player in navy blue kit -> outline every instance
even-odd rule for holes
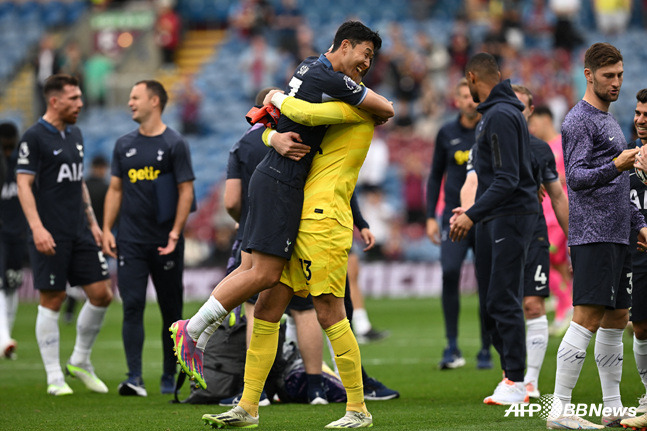
[[[486,327],[500,356],[505,378],[497,387],[492,395],[484,399],[485,404],[507,404],[527,402],[526,388],[523,383],[526,356],[525,339],[525,328],[520,287],[522,283],[526,255],[539,208],[536,183],[532,171],[527,123],[522,114],[524,107],[514,93],[508,80],[502,81],[496,60],[490,54],[480,53],[471,58],[466,68],[466,75],[471,94],[476,102],[481,102],[477,109],[483,116],[476,130],[476,143],[472,151],[475,171],[479,177],[475,203],[468,209],[454,208],[455,215],[450,222],[450,239],[462,240],[476,223],[476,264],[480,301]]]
[[[111,179],[104,206],[103,249],[107,255],[118,258],[118,288],[123,301],[124,319],[122,333],[128,368],[128,378],[118,386],[120,395],[147,396],[142,377],[142,354],[144,338],[143,318],[149,274],[154,284],[163,322],[162,341],[164,362],[161,383],[161,393],[173,393],[176,368],[172,344],[165,331],[171,323],[181,318],[183,301],[183,285],[182,281],[184,249],[182,233],[194,199],[193,188],[194,175],[188,145],[179,133],[163,124],[161,116],[168,99],[165,89],[158,81],[149,80],[136,83],[131,92],[129,103],[133,120],[139,124],[139,128],[119,138],[113,152]],[[111,231],[119,213],[117,241]],[[169,215],[166,219],[159,219],[165,212]]]
[[[462,264],[469,248],[474,248],[474,235],[471,231],[464,241],[454,242],[449,239],[449,221],[452,215],[452,209],[460,206],[459,192],[465,180],[468,155],[475,141],[474,130],[481,116],[476,109],[477,104],[473,101],[468,88],[467,80],[463,77],[456,87],[455,103],[459,110],[459,117],[444,125],[438,133],[434,150],[433,162],[427,186],[427,235],[433,243],[441,246],[441,263],[443,274],[442,303],[446,336],[448,344],[443,353],[443,357],[439,365],[439,369],[451,369],[461,367],[466,363],[457,344],[459,310],[460,306],[459,283]],[[477,367],[481,369],[491,368],[490,341],[488,335],[481,324],[481,349],[477,356]],[[443,178],[444,178],[445,205],[442,217],[442,235],[436,216],[436,210]]]
[[[327,126],[307,127],[294,122],[282,115],[276,128],[280,132],[295,132],[309,149],[303,158],[287,158],[272,149],[258,166],[250,181],[249,190],[249,213],[243,238],[243,253],[241,266],[215,287],[209,299],[189,321],[176,322],[171,328],[179,361],[184,371],[194,376],[201,385],[201,352],[195,344],[205,328],[215,322],[221,322],[229,311],[254,294],[274,286],[278,283],[285,264],[291,257],[300,221],[303,201],[303,188],[313,157],[319,150]],[[352,78],[370,67],[371,60],[381,45],[381,37],[359,22],[350,21],[343,24],[337,31],[331,51],[318,57],[309,57],[298,66],[288,85],[288,95],[318,104],[334,98],[360,107],[385,121],[394,114],[391,102],[371,90],[357,84]],[[327,320],[320,320],[321,325],[326,328],[343,319],[343,300],[330,298],[329,302],[322,302],[321,307],[328,308]],[[321,295],[327,298],[333,295]]]
[[[548,322],[545,309],[545,298],[549,296],[548,276],[547,272],[550,264],[550,257],[547,225],[543,212],[541,205],[525,264],[524,277],[523,307],[527,330],[526,336],[527,366],[524,382],[529,398],[539,398],[538,379],[546,352],[548,340]],[[536,179],[550,199],[552,207],[561,228],[566,236],[568,235],[568,201],[560,182],[554,154],[548,144],[530,134],[530,147],[533,158],[533,167]],[[525,107],[523,114],[527,121],[532,114],[534,109],[532,94],[527,88],[520,85],[512,85],[512,89]]]
[[[636,410],[637,413],[647,413],[647,288],[647,253],[636,248],[637,235],[632,232],[631,245],[633,281],[632,296],[632,302],[630,310],[630,318],[633,324],[633,331],[634,335],[633,348],[638,373],[645,388],[646,392],[639,400],[639,405]],[[642,89],[636,94],[637,104],[635,109],[634,124],[637,136],[637,140],[628,144],[629,148],[640,148],[643,154],[643,148],[647,142],[647,89]],[[641,212],[647,218],[647,185],[637,176],[633,168],[630,172],[630,200]],[[647,426],[647,416],[643,415],[631,421],[628,425],[640,429]],[[647,167],[647,160],[642,153],[640,157],[636,156],[636,171],[642,166]],[[623,425],[627,422],[623,421]]]
[[[6,162],[6,173],[2,187],[0,199],[0,260],[0,276],[2,280],[0,290],[0,355],[9,358],[15,358],[16,341],[11,338],[11,332],[16,313],[18,302],[17,290],[21,286],[23,277],[22,268],[27,256],[27,237],[28,227],[18,199],[15,171],[17,158],[15,151],[19,137],[17,127],[12,123],[1,123],[0,128],[0,150],[3,154]]]
[[[104,393],[109,390],[95,374],[90,361],[90,353],[103,322],[107,308],[112,298],[107,264],[99,247],[101,243],[101,230],[97,224],[83,179],[83,140],[80,130],[74,126],[82,106],[81,91],[76,78],[66,75],[54,75],[46,80],[44,88],[47,110],[41,119],[25,132],[19,144],[16,177],[19,200],[30,228],[29,253],[34,276],[34,285],[41,295],[36,324],[36,337],[47,374],[48,385],[47,392],[53,395],[67,395],[73,392],[65,381],[59,360],[59,332],[58,323],[59,311],[64,300],[66,284],[82,286],[88,298],[77,319],[77,336],[73,353],[66,366],[66,372],[80,379],[92,391]]]

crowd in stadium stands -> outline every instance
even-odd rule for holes
[[[635,0],[609,10],[608,2],[537,0],[482,0],[448,1],[408,0],[404,6],[398,2],[385,2],[377,9],[375,0],[359,0],[353,11],[337,8],[334,0],[306,4],[303,0],[264,0],[172,2],[97,0],[90,2],[96,10],[121,7],[129,3],[175,5],[161,9],[156,30],[165,61],[170,63],[184,31],[194,28],[224,28],[228,34],[216,58],[211,60],[194,76],[182,81],[168,113],[170,124],[186,133],[196,152],[196,194],[201,202],[199,212],[191,218],[188,228],[187,256],[195,256],[191,263],[222,263],[233,227],[222,210],[222,187],[224,167],[219,161],[246,124],[241,120],[256,91],[270,84],[284,86],[294,67],[304,58],[327,50],[335,27],[346,18],[359,18],[380,31],[385,43],[364,83],[397,103],[396,117],[375,136],[374,151],[388,158],[378,181],[358,181],[358,192],[364,205],[378,205],[390,210],[376,212],[387,219],[389,228],[379,258],[430,261],[438,259],[439,251],[425,236],[423,220],[425,184],[431,165],[435,136],[441,125],[456,114],[451,90],[464,74],[464,67],[471,54],[482,50],[492,53],[499,60],[503,76],[532,89],[536,104],[550,107],[558,131],[565,114],[583,94],[585,83],[581,70],[583,50],[592,39],[612,38],[625,53],[642,36],[647,0]],[[99,52],[85,59],[73,41],[43,56],[43,50],[32,58],[38,64],[36,79],[59,69],[80,77],[88,106],[102,105],[106,98],[105,78],[115,70],[115,59]],[[80,120],[90,144],[89,154],[109,156],[109,149],[119,131],[100,130],[95,120],[112,112],[97,111]],[[631,133],[632,104],[620,101],[614,112],[628,138]],[[641,73],[627,65],[624,94],[634,92],[641,84],[631,78]],[[217,107],[224,100],[230,108],[224,115]],[[367,216],[370,225],[384,222]],[[50,50],[45,36],[40,46]],[[223,116],[222,122],[214,121],[216,113]]]

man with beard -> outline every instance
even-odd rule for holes
[[[468,234],[466,241],[454,242],[449,239],[449,223],[453,208],[460,206],[459,192],[466,179],[466,168],[469,152],[475,141],[475,128],[481,117],[469,91],[467,80],[463,78],[456,84],[455,103],[459,111],[459,116],[442,127],[438,133],[435,144],[433,161],[427,187],[427,235],[434,244],[441,246],[441,263],[443,275],[442,302],[446,336],[448,344],[443,352],[443,356],[439,364],[439,369],[452,369],[464,366],[466,362],[458,347],[458,322],[460,306],[459,285],[462,264],[469,248],[474,249],[474,233]],[[489,337],[481,324],[481,348],[477,357],[477,369],[487,369],[492,368]],[[445,207],[442,217],[442,233],[436,217],[436,208],[444,178]]]
[[[608,111],[611,103],[617,100],[623,79],[623,58],[618,49],[607,43],[595,43],[585,53],[584,72],[587,82],[585,95],[566,116],[562,127],[565,169],[569,200],[569,225],[568,244],[570,248],[573,270],[573,294],[574,316],[558,350],[554,395],[565,405],[571,402],[572,391],[576,384],[586,356],[586,349],[594,333],[597,333],[594,353],[600,377],[604,407],[619,411],[622,407],[620,388],[623,359],[622,335],[628,321],[632,284],[631,256],[628,245],[631,231],[639,231],[638,242],[644,245],[647,226],[642,215],[627,197],[630,192],[629,170],[633,167],[637,149],[629,149],[619,124]],[[547,429],[594,429],[602,427],[577,416],[562,415],[547,421]],[[601,418],[602,426],[617,426],[624,416],[615,414]]]
[[[81,380],[91,392],[108,393],[108,388],[96,375],[90,361],[91,349],[102,326],[107,307],[112,299],[107,263],[99,247],[103,238],[92,208],[88,191],[83,178],[83,165],[84,147],[81,132],[75,124],[83,104],[77,79],[68,75],[54,75],[46,80],[43,91],[48,107],[42,118],[25,132],[19,144],[16,175],[19,200],[31,232],[28,244],[35,288],[39,290],[40,298],[36,323],[36,337],[47,375],[47,393],[56,396],[73,394],[72,390],[65,382],[59,359],[60,338],[58,324],[59,312],[66,295],[66,284],[82,286],[88,298],[77,319],[77,335],[73,353],[66,366],[66,373]]]
[[[476,223],[476,241],[475,262],[483,321],[495,347],[500,355],[504,379],[497,386],[493,394],[482,401],[486,404],[506,405],[529,402],[523,381],[526,360],[525,333],[521,287],[523,279],[525,260],[539,209],[537,185],[533,176],[527,123],[522,113],[525,107],[516,96],[508,80],[503,81],[496,61],[491,54],[479,53],[472,57],[466,67],[466,76],[471,94],[483,116],[476,129],[476,142],[472,150],[474,168],[479,180],[475,202],[470,208],[456,207],[450,223],[450,238],[454,241],[463,240]]]

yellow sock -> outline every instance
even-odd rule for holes
[[[275,359],[278,346],[279,332],[280,323],[269,322],[254,318],[253,331],[249,347],[247,351],[244,379],[244,390],[238,405],[253,416],[258,416],[258,405],[265,382]]]
[[[325,330],[333,348],[335,355],[335,360],[344,387],[347,393],[347,410],[361,412],[368,414],[364,401],[363,386],[361,367],[361,359],[359,347],[355,337],[351,329],[348,319],[345,318],[341,321],[336,323]]]

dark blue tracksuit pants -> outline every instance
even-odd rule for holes
[[[529,215],[514,215],[500,216],[476,225],[476,248],[475,259],[481,309],[485,326],[501,359],[501,365],[508,379],[517,382],[523,381],[526,359],[525,326],[522,304],[523,294],[523,279],[525,260],[536,222],[537,214]]]
[[[172,323],[182,318],[183,298],[183,284],[182,279],[183,269],[184,242],[182,238],[178,243],[174,252],[165,256],[160,256],[157,249],[159,245],[119,242],[118,247],[118,289],[123,302],[123,320],[122,335],[129,373],[129,377],[140,377],[142,373],[142,355],[144,339],[144,329],[143,320],[146,303],[146,293],[149,274],[154,285],[162,318],[163,373],[171,375],[176,374],[176,360],[173,353],[173,344],[168,329]]]

